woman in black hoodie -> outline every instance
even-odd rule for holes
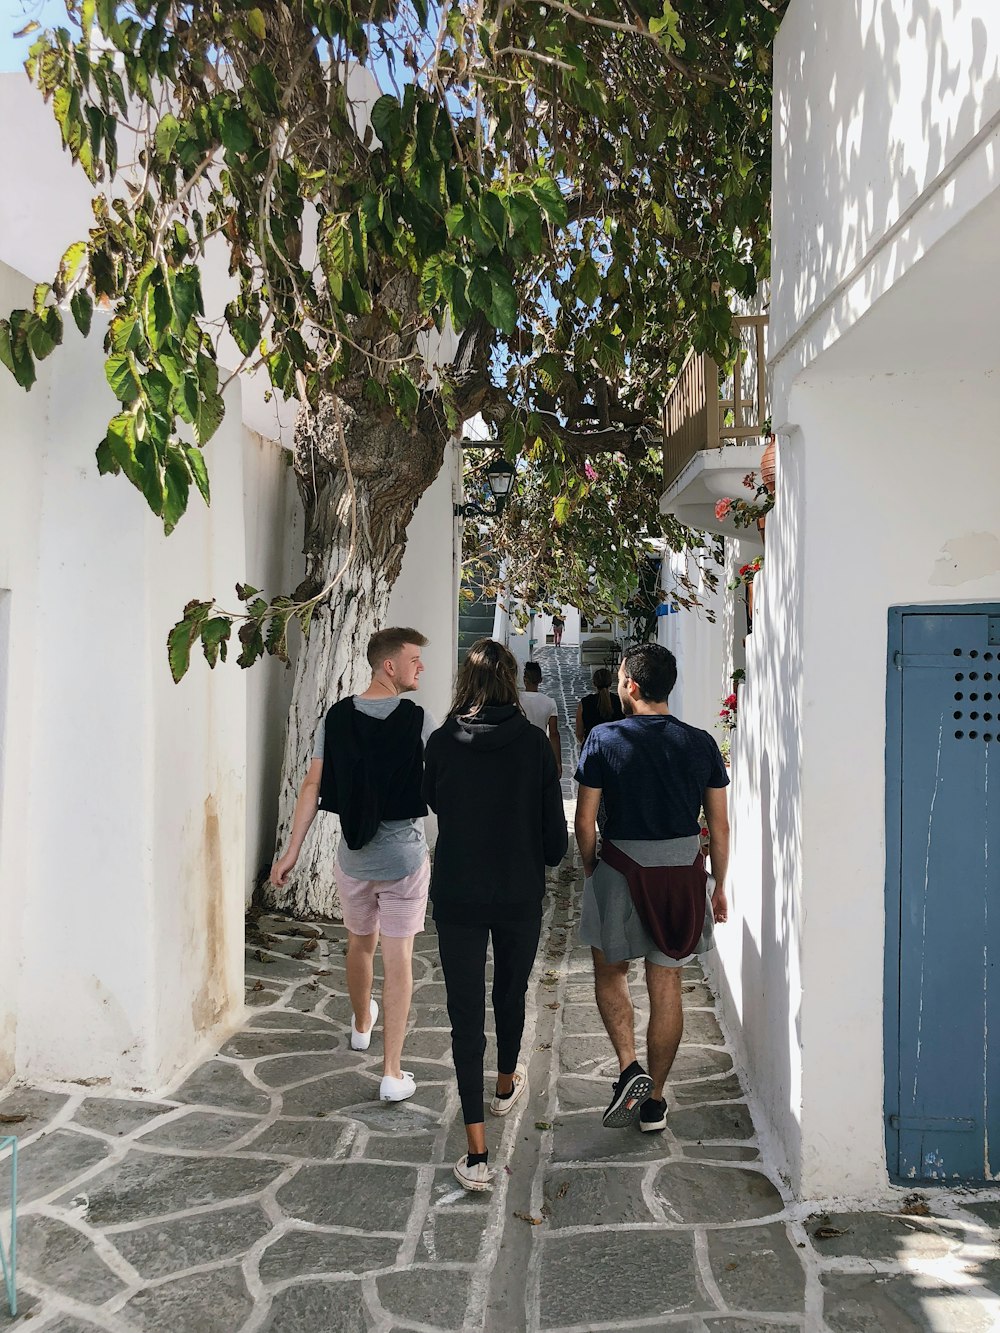
[[[492,997],[498,1044],[498,1077],[490,1113],[504,1117],[527,1092],[527,1067],[519,1061],[527,985],[538,947],[546,866],[558,865],[568,848],[567,827],[554,756],[546,735],[527,721],[519,705],[517,663],[509,649],[489,638],[475,642],[459,670],[455,697],[447,722],[428,739],[425,750],[424,800],[438,815],[439,826],[430,891],[452,1027],[452,1047],[469,1148],[455,1166],[455,1175],[466,1190],[488,1190],[495,1175],[488,1165],[484,1120],[485,978],[487,946],[492,935],[494,962]]]

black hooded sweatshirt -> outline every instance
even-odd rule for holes
[[[426,803],[438,814],[439,826],[430,890],[434,920],[470,924],[531,918],[540,915],[545,888],[545,867],[559,864],[568,849],[568,833],[556,765],[548,736],[527,721],[520,709],[512,705],[486,708],[472,720],[451,717],[426,741],[423,792]]]

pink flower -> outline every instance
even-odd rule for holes
[[[598,475],[596,471],[590,463],[586,461],[584,469],[585,475],[588,481],[592,482],[596,480]]]
[[[721,521],[725,519],[731,510],[733,503],[732,499],[728,498],[718,500],[715,506],[715,515],[717,520]]]

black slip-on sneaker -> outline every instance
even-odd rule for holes
[[[667,1121],[667,1114],[666,1101],[647,1098],[642,1104],[640,1109],[639,1124],[640,1130],[647,1133],[663,1131],[666,1127]]]
[[[652,1081],[650,1077],[636,1061],[620,1074],[620,1078],[613,1086],[613,1093],[611,1101],[603,1116],[603,1126],[611,1128],[622,1128],[630,1126],[635,1120],[642,1103],[647,1099],[652,1088]]]

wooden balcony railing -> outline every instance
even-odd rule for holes
[[[725,444],[756,440],[763,432],[768,413],[768,401],[765,350],[765,331],[768,315],[734,315],[733,324],[739,335],[740,343],[731,374],[720,384],[719,368],[707,354],[689,354],[665,402],[663,412],[664,486],[669,487],[696,454]]]

